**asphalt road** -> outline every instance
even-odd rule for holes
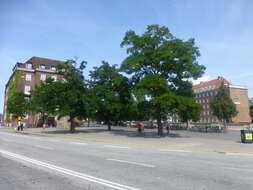
[[[0,132],[0,190],[15,189],[73,189],[96,190],[104,189],[135,190],[139,189],[148,190],[193,190],[197,189],[201,190],[226,189],[253,189],[253,155],[206,152],[195,152],[179,150],[163,150],[133,146],[129,146],[117,144],[113,144],[89,142],[85,142],[47,137],[34,136],[14,133]]]

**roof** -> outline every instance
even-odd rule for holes
[[[221,83],[226,84],[230,84],[229,81],[228,82],[225,78],[221,77],[217,77],[219,78],[210,81],[204,82],[202,82],[198,84],[193,86],[192,89],[194,90],[207,87],[211,86],[215,86],[215,88],[218,88],[223,84]]]
[[[40,64],[51,65],[55,65],[64,63],[64,61],[55,60],[46,58],[39,57],[35,57],[35,56],[31,58],[27,61],[25,62],[27,63],[29,62],[35,64]]]

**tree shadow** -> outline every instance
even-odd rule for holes
[[[70,129],[57,129],[52,131],[48,131],[46,130],[41,133],[50,134],[60,134],[64,135],[73,134],[84,134],[107,133],[117,136],[123,136],[135,138],[151,138],[156,139],[168,137],[171,138],[189,138],[191,137],[187,135],[183,135],[179,133],[171,132],[168,136],[165,130],[163,136],[158,136],[157,131],[156,129],[145,129],[144,132],[139,133],[136,128],[117,127],[112,127],[112,131],[108,131],[106,127],[96,127],[98,128],[92,127],[78,127],[74,133],[72,133],[68,130]]]

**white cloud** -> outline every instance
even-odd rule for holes
[[[199,84],[201,82],[205,82],[210,80],[213,78],[209,75],[207,75],[202,77],[201,77],[196,80],[191,79],[191,81],[193,84],[194,85]]]

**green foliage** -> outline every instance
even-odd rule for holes
[[[190,120],[194,120],[192,121],[197,122],[199,119],[200,121],[200,115],[202,110],[202,106],[194,101],[192,98],[182,97],[178,97],[178,114],[182,121],[184,122],[188,122]]]
[[[86,119],[87,115],[87,100],[86,96],[87,88],[83,74],[84,69],[86,64],[85,60],[79,64],[74,60],[69,60],[64,64],[60,65],[57,69],[62,76],[62,81],[54,81],[51,79],[46,80],[46,82],[35,88],[34,92],[32,92],[33,97],[31,101],[33,105],[31,106],[33,111],[36,112],[58,115],[59,117],[68,116],[70,117],[70,131],[74,133],[75,129],[74,118],[82,119]]]
[[[54,80],[50,78],[49,78],[44,82],[43,82],[38,86],[36,86],[34,90],[31,93],[31,98],[29,106],[31,112],[36,113],[40,113],[43,115],[55,115],[56,113],[58,102],[59,97],[58,97],[61,93],[63,89],[62,88],[62,84],[58,82],[54,82]]]
[[[16,118],[20,116],[23,117],[28,110],[28,100],[25,95],[25,94],[20,92],[16,92],[10,96],[7,101],[7,109],[8,113],[9,113],[13,114],[14,118]]]
[[[17,88],[18,79],[20,75],[19,71],[15,71],[14,75],[13,76],[8,85],[8,90],[7,97],[13,99],[11,98],[15,95]],[[6,117],[6,121],[9,121],[10,119],[10,112],[8,110],[8,106],[7,104]]]
[[[253,105],[250,105],[250,115],[253,121]]]
[[[94,113],[94,116],[97,120],[106,122],[108,124],[108,128],[110,131],[110,125],[112,121],[116,121],[125,120],[128,116],[129,110],[134,108],[131,105],[131,99],[130,84],[127,78],[120,74],[117,69],[116,65],[111,65],[103,60],[101,67],[95,67],[93,71],[90,72],[90,78],[91,76],[90,84],[92,92],[92,97],[90,97],[91,101],[95,104],[91,106],[93,106],[97,109]]]
[[[154,118],[156,118],[158,123],[158,133],[162,135],[161,121],[162,117],[175,108],[176,96],[185,96],[193,98],[194,96],[192,89],[192,85],[189,81],[190,78],[196,79],[204,73],[205,67],[197,63],[197,58],[200,54],[198,49],[195,45],[194,39],[190,39],[186,41],[177,38],[172,35],[167,27],[161,27],[157,25],[150,25],[144,34],[138,35],[133,31],[128,31],[125,35],[120,47],[127,47],[128,56],[123,62],[121,66],[121,70],[130,75],[133,82],[138,90],[137,96],[142,95],[142,102],[150,102],[153,111]],[[195,109],[200,109],[194,104],[190,106]],[[184,101],[187,103],[186,107],[189,107],[189,101]],[[181,109],[181,114],[184,109]],[[169,105],[167,107],[163,105]]]
[[[210,104],[211,109],[213,113],[217,118],[225,123],[231,120],[232,117],[236,116],[238,112],[237,112],[235,104],[233,102],[229,96],[229,93],[227,88],[222,84],[222,85],[218,91],[217,95],[212,98]]]

